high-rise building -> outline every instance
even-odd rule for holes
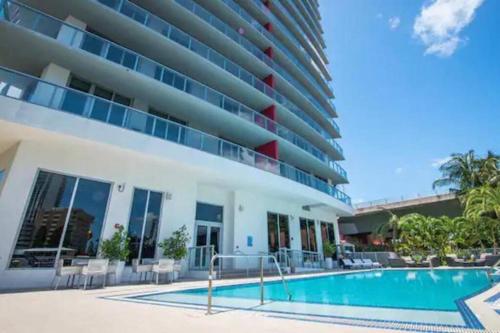
[[[188,272],[206,272],[206,253],[305,253],[321,262],[323,241],[340,243],[337,218],[352,214],[350,199],[338,186],[347,183],[347,174],[338,161],[344,159],[344,153],[337,140],[340,136],[326,52],[317,0],[0,0],[0,201],[0,285],[5,288],[49,285],[55,270],[36,267],[36,253],[45,251],[54,263],[77,255],[89,241],[94,252],[98,242],[111,237],[120,223],[133,239],[130,259],[154,259],[163,256],[157,244],[184,225],[190,236],[189,257],[185,260]],[[34,217],[43,217],[43,211],[57,211],[62,232],[51,239],[51,248],[38,248]],[[72,219],[76,211],[86,219]],[[28,252],[32,258],[22,258]]]

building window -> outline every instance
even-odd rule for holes
[[[268,244],[269,252],[273,253],[278,252],[280,248],[290,248],[290,244],[289,225],[288,216],[286,215],[271,213],[268,212]]]
[[[302,251],[308,251],[317,252],[317,246],[314,220],[302,218],[300,218],[300,227],[301,235]]]
[[[33,191],[29,202],[9,267],[53,267],[57,259],[70,260],[77,257],[96,257],[110,192],[110,184],[86,179],[42,171],[40,171],[36,179]]]
[[[132,99],[119,94],[115,92],[97,85],[75,76],[72,76],[69,82],[68,87],[87,93],[92,94],[98,97],[118,103],[129,107],[132,103]]]
[[[223,221],[223,207],[221,206],[214,205],[198,202],[197,201],[196,210],[196,220],[199,221],[218,222],[222,223]]]
[[[134,190],[131,212],[129,220],[128,231],[130,239],[130,254],[127,262],[131,263],[132,259],[151,259],[155,258],[155,254],[160,220],[160,215],[162,203],[162,193],[139,189]]]
[[[327,242],[334,245],[336,244],[335,237],[334,228],[334,224],[332,223],[325,222],[321,222],[321,232],[323,245]]]
[[[184,126],[187,126],[188,124],[189,123],[185,121],[170,115],[162,111],[160,111],[151,107],[149,107],[148,113],[155,116],[168,120],[175,122]]]

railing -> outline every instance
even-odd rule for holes
[[[331,118],[330,114],[303,86],[286,71],[276,63],[255,45],[225,23],[205,9],[191,0],[174,0],[179,4],[199,17],[240,45],[252,54],[258,59],[262,61],[271,68],[275,70],[289,82],[297,88],[298,92],[304,95],[312,104],[316,106],[321,113],[327,118]],[[327,102],[332,106],[331,101],[327,100]]]
[[[312,43],[311,40],[308,35],[303,29],[302,27],[295,18],[290,12],[284,5],[282,5],[280,1],[272,1],[272,5],[276,6],[284,15],[285,16],[289,18],[295,22],[295,26],[299,31],[302,35],[303,37],[316,52],[317,53],[319,53],[316,48]]]
[[[279,41],[256,20],[233,0],[223,0],[223,2],[254,28],[267,39],[274,43],[283,52],[284,52],[293,63],[300,68],[301,72],[305,75],[309,82],[315,87],[317,92],[321,94],[325,101],[334,109],[334,107],[330,100],[330,98],[325,91],[325,90],[312,75],[296,57]],[[297,88],[302,89],[305,87],[300,83],[285,70],[281,67],[278,68],[284,73],[279,72],[290,82],[294,84]],[[311,102],[321,109],[323,107],[316,98],[307,92],[302,91]],[[329,88],[328,83],[324,82],[325,85]]]
[[[292,295],[289,290],[285,279],[282,273],[279,265],[275,257],[271,255],[220,255],[216,254],[211,259],[208,277],[208,286],[207,309],[207,314],[212,314],[212,294],[214,274],[214,269],[215,261],[219,259],[228,258],[256,258],[260,259],[260,304],[263,305],[264,303],[264,259],[269,259],[273,261],[277,269],[283,285],[284,290],[288,297],[288,300],[291,301]]]
[[[302,250],[297,250],[285,248],[280,248],[276,255],[283,267],[292,268],[321,268],[323,260],[323,256],[318,252]]]
[[[322,73],[317,64],[315,60],[311,57],[309,53],[302,45],[302,44],[289,29],[289,28],[284,25],[279,18],[277,18],[269,8],[260,0],[253,0],[253,2],[260,10],[270,21],[275,26],[279,27],[280,31],[282,31],[287,38],[291,40],[292,44],[299,48],[307,60],[307,62],[313,66],[317,71],[321,78],[322,83],[329,87],[327,80],[322,76]],[[313,53],[316,53],[316,50],[312,47],[310,43],[306,43],[311,47]],[[303,68],[302,69],[309,73],[307,69]],[[324,89],[321,87],[316,87],[319,89]],[[315,56],[319,58],[319,54]],[[309,78],[312,79],[318,81],[314,78]],[[319,61],[322,62],[322,60]]]
[[[213,49],[183,31],[128,0],[94,0],[132,19],[136,22],[145,26],[180,45],[189,49],[247,83],[275,100],[300,118],[326,139],[332,139],[332,137],[314,120],[305,112],[295,105],[295,104],[258,78],[240,66]],[[327,119],[337,133],[341,133],[338,126],[332,118]]]
[[[5,4],[5,12],[7,20],[14,24],[40,33],[44,35],[55,39],[68,46],[80,49],[121,65],[193,96],[203,100],[255,124],[267,130],[292,143],[307,152],[330,167],[332,161],[327,154],[320,150],[305,139],[274,121],[251,109],[231,98],[199,82],[123,47],[100,37],[74,27],[59,20],[20,4],[7,0]],[[336,165],[333,170],[341,170]]]
[[[192,247],[188,249],[188,266],[189,270],[208,270],[212,258],[215,254],[215,248],[212,244],[207,246],[198,246]]]
[[[303,25],[308,27],[311,32],[310,35],[311,35],[313,40],[315,40],[318,45],[324,46],[324,44],[315,34],[312,27],[308,24],[306,19],[305,18],[302,14],[302,12],[297,6],[294,2],[294,0],[284,0],[286,1],[291,5],[298,14],[296,15],[299,17],[304,21],[301,23],[300,23],[296,20],[295,20],[297,24],[303,24]]]
[[[135,131],[164,140],[173,142],[248,165],[292,180],[320,191],[350,205],[350,198],[345,194],[322,180],[280,161],[275,160],[249,149],[194,129],[138,110],[69,88],[56,85],[28,75],[0,67],[0,95],[61,111]]]
[[[319,91],[325,99],[329,98],[325,92],[323,87],[319,84],[318,79],[315,78],[296,56],[288,48],[263,26],[249,14],[238,4],[232,0],[223,0],[227,5],[241,17],[246,21],[252,25],[257,31],[267,39],[274,43],[288,58],[291,61],[297,66],[298,66],[301,71],[305,75],[312,85],[314,85]],[[311,58],[305,50],[300,48],[300,44],[294,44],[298,47],[309,63],[313,62]],[[321,78],[326,87],[327,85],[321,76]],[[263,6],[262,2],[258,0],[257,1]]]

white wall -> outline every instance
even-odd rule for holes
[[[38,169],[42,169],[110,182],[113,184],[107,213],[101,239],[109,238],[114,231],[114,223],[120,223],[127,227],[134,186],[156,191],[172,193],[172,199],[163,201],[161,224],[159,235],[160,240],[169,236],[171,232],[185,224],[189,226],[193,224],[196,198],[196,183],[192,174],[152,159],[138,159],[134,154],[87,145],[73,145],[62,142],[45,142],[23,141],[20,145],[15,159],[5,183],[4,194],[0,199],[0,214],[2,230],[0,238],[0,289],[11,286],[19,288],[23,287],[40,286],[41,282],[50,283],[54,273],[53,269],[24,269],[6,270],[14,246],[34,180]],[[118,192],[116,184],[126,183],[124,192]]]

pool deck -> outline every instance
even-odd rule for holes
[[[351,326],[348,322],[339,325],[339,321],[315,320],[300,316],[282,316],[270,313],[244,310],[221,310],[208,317],[203,309],[178,306],[163,306],[133,302],[118,301],[121,296],[142,293],[167,292],[208,286],[206,281],[188,281],[156,286],[151,284],[118,286],[84,291],[75,289],[52,291],[38,291],[0,294],[0,332],[16,333],[21,332],[35,332],[39,333],[50,332],[113,332],[122,333],[131,332],[135,333],[160,332],[164,331],[189,333],[212,332],[227,332],[236,333],[243,332],[274,333],[313,332],[317,333],[326,332],[411,332],[411,326],[388,330],[379,328]],[[484,300],[500,292],[500,284],[497,285],[485,292],[467,300],[466,303],[479,319],[486,329],[492,332],[500,332],[500,315]],[[216,281],[216,286],[240,283],[256,282],[258,279],[239,279],[233,280]],[[479,332],[474,330],[460,329],[452,332]],[[266,277],[266,282],[273,279]],[[429,329],[431,333],[437,330]]]

